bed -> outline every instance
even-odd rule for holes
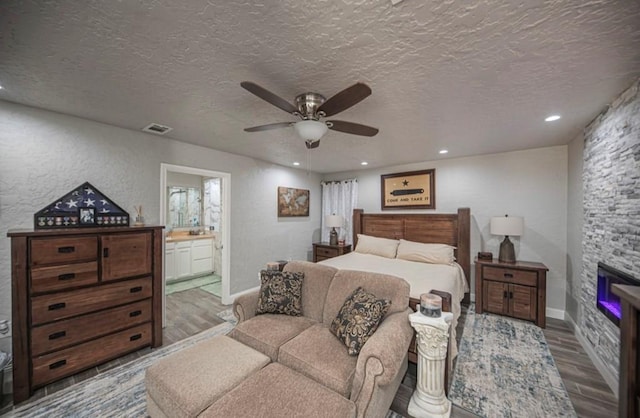
[[[444,296],[443,309],[454,313],[454,321],[452,325],[452,335],[449,354],[451,361],[458,351],[455,342],[455,326],[459,317],[462,303],[469,304],[470,256],[470,208],[459,208],[457,213],[437,214],[365,214],[362,209],[355,209],[353,215],[353,232],[354,242],[353,249],[357,248],[358,234],[375,237],[424,243],[446,244],[455,247],[454,254],[456,262],[451,265],[433,264],[389,258],[354,252],[320,262],[341,269],[346,269],[386,273],[401,277],[408,281],[411,287],[410,306],[415,310],[419,302],[419,294],[432,292]],[[417,361],[415,342],[412,342],[409,352],[409,359],[413,362]],[[449,294],[451,299],[446,300]]]

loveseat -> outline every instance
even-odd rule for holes
[[[285,266],[284,272],[300,272],[304,274],[300,302],[301,316],[268,313],[256,315],[261,292],[257,291],[237,297],[233,305],[233,311],[238,320],[238,324],[229,335],[234,339],[268,356],[271,360],[321,384],[354,404],[357,417],[385,417],[407,368],[407,350],[414,334],[407,316],[412,312],[409,308],[409,284],[402,279],[387,275],[360,271],[338,270],[329,266],[294,260]],[[377,329],[364,344],[357,355],[349,355],[346,345],[333,334],[330,327],[346,300],[359,286],[379,298],[390,300],[391,304]]]

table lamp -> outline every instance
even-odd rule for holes
[[[338,245],[338,234],[335,228],[339,228],[342,227],[342,223],[343,221],[341,216],[333,214],[335,215],[330,215],[325,217],[325,226],[332,228],[330,235],[330,245]]]
[[[490,223],[490,233],[494,235],[504,235],[505,237],[500,245],[499,258],[499,262],[511,263],[515,263],[516,259],[513,243],[509,240],[509,236],[520,236],[523,234],[524,226],[524,221],[522,217],[510,217],[507,214],[503,217],[492,217]]]

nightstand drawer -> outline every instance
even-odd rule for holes
[[[533,271],[520,270],[498,267],[485,266],[483,269],[483,279],[499,281],[528,286],[537,286],[537,282],[538,276],[537,272]]]
[[[324,257],[329,258],[335,257],[339,255],[339,251],[338,250],[334,248],[330,248],[322,247],[318,246],[316,249],[316,254],[318,258]]]
[[[98,248],[97,237],[93,236],[84,236],[82,237],[44,238],[32,239],[30,244],[31,254],[31,265],[36,266],[52,264],[59,264],[82,261],[87,261],[96,260]]]

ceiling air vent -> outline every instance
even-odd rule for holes
[[[142,129],[143,131],[152,133],[160,135],[163,135],[167,133],[173,129],[173,128],[163,125],[156,123],[152,123]]]

